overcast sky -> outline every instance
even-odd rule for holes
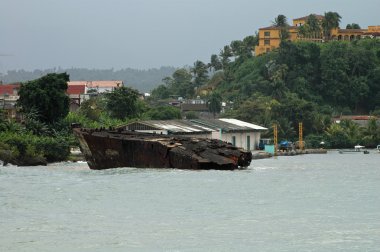
[[[272,20],[279,14],[287,15],[289,23],[294,18],[307,15],[311,13],[322,14],[328,11],[337,11],[342,17],[341,28],[348,23],[358,23],[363,27],[370,25],[380,25],[379,9],[380,0],[363,0],[359,1],[343,0],[234,0],[0,0],[0,73],[4,73],[8,70],[22,69],[29,70],[59,67],[65,68],[76,67],[107,69],[135,68],[142,69],[164,66],[180,67],[193,64],[198,59],[208,63],[211,54],[218,54],[221,48],[234,40],[240,40],[249,35],[253,34],[261,27],[270,25]]]

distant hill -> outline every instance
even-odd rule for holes
[[[70,76],[70,81],[99,80],[122,80],[126,86],[129,86],[137,89],[141,92],[149,92],[163,82],[162,79],[168,76],[171,76],[176,69],[175,67],[161,67],[145,70],[140,70],[128,68],[119,70],[109,69],[97,69],[75,68],[66,69],[60,68],[56,68],[50,69],[29,71],[21,70],[14,70],[8,71],[5,75],[0,74],[0,80],[4,83],[22,82],[36,79],[49,73],[67,72]]]

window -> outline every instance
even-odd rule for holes
[[[264,45],[270,45],[270,40],[269,39],[265,39],[264,41]]]
[[[232,145],[235,146],[236,146],[236,136],[232,136]]]
[[[265,37],[269,37],[270,36],[270,32],[269,31],[265,31],[264,34]]]
[[[250,150],[250,137],[248,134],[246,141],[247,148],[245,149]]]

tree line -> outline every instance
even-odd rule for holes
[[[142,92],[148,92],[157,86],[157,83],[160,83],[163,78],[172,74],[177,69],[174,67],[161,67],[146,70],[142,70],[127,68],[118,70],[112,69],[97,69],[75,68],[63,69],[65,68],[54,68],[50,69],[29,71],[23,70],[12,70],[8,71],[4,74],[0,74],[0,80],[4,84],[18,82],[24,82],[37,79],[50,73],[60,73],[65,72],[69,74],[71,80],[80,81],[110,80],[122,80],[126,86],[132,87]]]

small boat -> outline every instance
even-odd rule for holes
[[[377,150],[379,154],[380,152],[380,145],[377,145]]]
[[[340,155],[341,154],[348,153],[360,153],[369,154],[369,151],[368,150],[364,150],[365,146],[362,146],[358,144],[359,145],[355,145],[353,151],[352,149],[344,150],[339,150]]]
[[[364,146],[362,146],[358,144],[359,145],[355,145],[354,148],[356,152],[361,152],[362,149],[366,147]]]

